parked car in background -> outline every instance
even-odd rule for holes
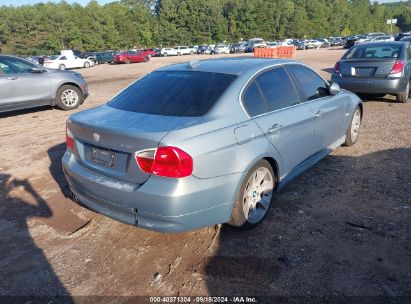
[[[349,36],[349,38],[348,36],[344,45],[344,48],[347,49],[348,49],[355,45],[360,39],[358,36]]]
[[[240,43],[235,43],[231,45],[230,49],[230,53],[243,53],[245,52],[245,48],[244,44]]]
[[[378,42],[395,41],[394,37],[392,36],[387,35],[385,36],[381,36],[375,37],[370,39],[369,41],[374,42]]]
[[[332,47],[339,46],[343,46],[345,43],[343,39],[341,38],[343,37],[330,37],[329,42],[330,42],[330,46]]]
[[[218,44],[214,47],[214,53],[217,54],[229,54],[230,52],[230,50],[228,46],[224,44],[220,44],[222,43]]]
[[[254,50],[254,48],[263,47],[263,48],[267,46],[263,39],[261,38],[252,38],[247,41],[246,50],[246,52],[253,52]]]
[[[98,64],[111,63],[114,61],[114,56],[115,52],[113,51],[105,51],[101,52],[96,52],[95,55],[96,61]]]
[[[411,37],[411,31],[407,32],[404,32],[400,33],[395,36],[395,41],[399,41],[406,37]]]
[[[190,52],[190,54],[195,54],[197,53],[198,45],[190,45],[192,46],[188,46],[188,48]]]
[[[78,68],[88,68],[95,64],[94,63],[88,59],[78,58],[80,57],[75,56],[71,50],[67,50],[65,51],[61,51],[61,55],[55,55],[47,57],[44,61],[43,66],[50,69],[57,69],[62,70]]]
[[[141,54],[151,57],[156,55],[156,53],[155,49],[149,48],[145,48],[147,49],[143,49],[139,51]]]
[[[317,49],[321,47],[322,43],[322,42],[312,39],[309,39],[304,41],[305,45],[305,48],[308,49],[312,49],[316,48]]]
[[[29,61],[13,56],[0,54],[0,112],[4,112],[21,109],[47,105],[56,106],[64,110],[76,109],[85,100],[88,95],[88,87],[86,81],[80,73],[47,69]]]
[[[178,55],[178,50],[175,48],[162,48],[161,51],[161,55],[165,57],[168,56],[174,56]],[[180,54],[181,56],[181,53]]]
[[[86,59],[90,61],[92,64],[93,66],[97,61],[95,55],[95,53],[91,52],[82,52],[78,50],[72,50],[72,51],[74,55],[75,56],[82,59]]]
[[[146,62],[150,60],[150,58],[148,55],[140,53],[139,51],[127,50],[129,51],[125,51],[121,52],[115,54],[114,59],[114,63],[125,63],[125,64],[142,62]]]
[[[197,53],[198,55],[203,54],[201,55],[207,54],[211,54],[212,52],[212,50],[210,46],[208,45],[200,45],[197,50]]]
[[[306,49],[305,42],[302,40],[295,40],[294,39],[293,44],[296,48],[298,50],[304,50]]]
[[[155,48],[154,51],[155,51],[155,55],[153,56],[157,57],[161,56],[161,49],[159,48]]]
[[[407,36],[403,38],[399,41],[406,42],[411,42],[411,36]]]
[[[330,41],[329,43],[328,39],[324,38],[315,38],[314,40],[321,42],[320,48],[326,48],[331,46]]]
[[[411,46],[409,42],[375,42],[358,44],[351,48],[335,65],[332,75],[332,81],[337,83],[343,88],[361,94],[367,94],[381,97],[387,94],[395,95],[398,102],[406,102],[409,97],[411,72]]]
[[[273,48],[277,47],[281,45],[280,43],[276,41],[271,41],[273,42],[267,42],[266,45],[267,43],[267,48]]]
[[[254,227],[264,219],[277,192],[296,176],[342,145],[354,145],[358,138],[362,114],[362,102],[356,95],[339,89],[338,85],[329,83],[306,65],[294,61],[254,58],[226,58],[200,61],[193,64],[183,63],[161,68],[141,78],[122,91],[106,104],[70,116],[67,122],[67,149],[63,157],[63,171],[73,194],[83,205],[112,218],[136,226],[156,231],[173,232],[184,231],[226,222],[237,227]]]
[[[183,55],[185,55],[194,54],[194,50],[189,48],[187,47],[189,46],[177,46],[173,48],[175,49],[178,56]]]

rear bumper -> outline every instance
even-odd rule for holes
[[[200,179],[192,176],[181,179],[174,179],[152,176],[142,185],[132,184],[100,174],[80,164],[72,153],[66,152],[63,157],[63,170],[71,190],[82,204],[97,212],[119,221],[146,229],[165,232],[180,232],[227,222],[230,217],[233,204],[242,177],[242,173],[207,179]]]
[[[332,74],[331,81],[338,83],[340,87],[345,89],[356,93],[381,94],[396,94],[400,93],[404,91],[406,87],[408,79],[406,77],[386,78],[364,78],[346,77],[342,77],[338,74]]]

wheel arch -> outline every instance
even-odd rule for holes
[[[263,159],[267,161],[271,166],[273,170],[275,176],[277,180],[278,183],[279,179],[279,169],[278,162],[272,157],[264,157]]]
[[[363,103],[361,102],[359,102],[358,105],[359,108],[361,113],[361,120],[363,117],[363,111],[364,111],[363,107]]]
[[[75,87],[79,89],[79,90],[83,95],[83,92],[80,86],[77,84],[73,82],[65,82],[60,84],[56,87],[56,88],[53,93],[54,96],[53,97],[52,106],[54,106],[56,105],[57,93],[60,88],[66,85],[70,85]],[[84,96],[82,96],[82,99],[81,104],[84,100]]]

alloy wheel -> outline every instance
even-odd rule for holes
[[[63,91],[61,96],[61,100],[63,104],[69,107],[73,107],[74,106],[79,102],[79,98],[78,94],[75,90],[71,89],[66,89],[68,90]]]
[[[351,126],[351,138],[354,143],[357,139],[359,133],[361,121],[361,114],[359,109],[356,109],[353,116]]]
[[[272,173],[268,169],[264,167],[260,167],[254,171],[247,182],[243,195],[243,209],[244,215],[248,222],[252,224],[257,223],[262,220],[268,210],[273,196],[274,180]]]

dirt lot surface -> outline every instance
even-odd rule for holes
[[[365,101],[365,112],[359,142],[351,148],[341,147],[298,178],[277,195],[266,219],[258,228],[248,231],[238,231],[225,225],[179,234],[165,234],[147,231],[120,223],[90,211],[78,205],[70,199],[61,166],[61,158],[65,149],[65,120],[72,113],[46,107],[0,115],[0,295],[102,295],[106,296],[157,295],[199,295],[354,296],[411,296],[411,102],[399,105],[391,98]],[[124,65],[100,65],[81,71],[89,82],[90,96],[78,111],[101,104],[136,78],[161,66],[180,61],[217,56],[194,56],[154,58],[148,63]],[[342,50],[322,49],[297,52],[297,59],[309,64],[327,78],[336,60],[343,54]]]

